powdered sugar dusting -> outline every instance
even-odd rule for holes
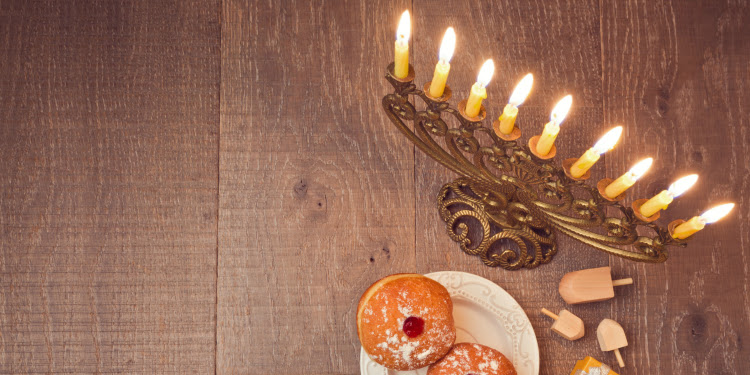
[[[399,351],[404,361],[409,362],[411,361],[411,355],[415,348],[419,345],[419,341],[412,341],[405,343],[399,347],[398,351]]]
[[[464,374],[470,373],[480,375],[515,375],[517,374],[509,360],[500,353],[491,348],[475,344],[459,343],[444,357],[431,368],[429,374],[433,375]]]
[[[382,364],[388,363],[396,369],[414,369],[425,366],[446,352],[454,342],[456,333],[452,321],[452,303],[446,290],[445,295],[437,294],[435,287],[424,287],[423,281],[411,279],[396,287],[397,282],[388,284],[370,298],[367,309],[371,311],[373,306],[378,313],[368,317],[371,323],[361,329],[376,343],[369,356]],[[404,333],[404,323],[410,316],[424,320],[424,331],[412,339]],[[382,359],[376,357],[382,355]]]
[[[434,352],[434,348],[428,348],[428,349],[416,355],[417,359],[422,360],[423,360],[428,356]]]
[[[412,307],[409,305],[404,305],[400,303],[399,303],[398,307],[398,311],[405,317],[413,316],[412,315]]]

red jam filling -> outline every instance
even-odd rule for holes
[[[404,322],[403,326],[403,330],[406,335],[411,338],[414,338],[418,336],[423,332],[424,328],[424,320],[418,317],[411,316],[407,318]]]

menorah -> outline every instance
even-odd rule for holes
[[[564,234],[604,252],[634,261],[660,263],[668,258],[667,246],[686,246],[686,241],[674,238],[671,231],[684,221],[677,220],[664,227],[656,224],[659,214],[644,218],[637,209],[645,200],[636,200],[629,206],[621,204],[627,192],[612,199],[603,190],[613,180],[604,178],[594,186],[587,183],[590,172],[577,179],[568,172],[575,159],[567,159],[558,165],[554,150],[547,155],[541,156],[533,152],[534,137],[530,141],[531,146],[519,142],[522,132],[517,126],[509,136],[495,130],[499,125],[497,120],[489,127],[482,124],[487,114],[483,106],[476,117],[467,116],[464,110],[467,101],[461,101],[455,109],[448,102],[452,92],[447,86],[439,99],[428,95],[429,81],[420,91],[413,82],[415,74],[410,64],[408,76],[402,79],[395,76],[391,62],[385,76],[395,90],[383,98],[382,103],[388,117],[399,130],[424,153],[461,177],[442,186],[436,198],[441,219],[446,223],[448,235],[468,254],[479,256],[486,265],[511,270],[536,267],[541,264],[549,263],[557,252],[556,231]],[[478,225],[479,241],[471,241],[469,225]],[[418,111],[411,100],[420,98],[426,109]],[[502,251],[492,250],[496,243],[502,247]],[[507,247],[514,242],[516,249]]]

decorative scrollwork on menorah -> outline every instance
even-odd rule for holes
[[[478,118],[469,118],[461,112],[462,103],[457,110],[448,104],[451,93],[447,86],[442,98],[433,98],[426,94],[429,82],[422,91],[415,87],[413,67],[405,79],[395,78],[392,64],[387,68],[386,77],[395,90],[381,100],[386,113],[395,126],[423,152],[461,177],[444,185],[437,196],[438,209],[450,237],[468,254],[479,256],[486,265],[511,270],[534,267],[551,261],[557,251],[556,230],[606,253],[636,261],[658,263],[667,260],[666,246],[685,246],[687,242],[672,238],[668,229],[637,215],[633,208],[621,204],[622,197],[608,199],[600,192],[601,186],[590,186],[586,181],[572,178],[552,159],[539,158],[516,139],[510,140],[499,137],[492,128],[483,125],[484,109]],[[424,104],[424,110],[417,110],[411,98],[419,98]],[[471,225],[476,226],[477,238],[471,239]]]

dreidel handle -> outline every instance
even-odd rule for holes
[[[625,367],[625,364],[622,357],[620,352],[619,349],[615,349],[614,352],[618,363],[621,368]]]
[[[556,321],[557,320],[559,319],[559,316],[553,313],[545,308],[542,308],[541,311],[544,314]]]
[[[623,279],[613,280],[612,285],[615,286],[621,286],[633,284],[633,279],[631,278],[627,278]]]

